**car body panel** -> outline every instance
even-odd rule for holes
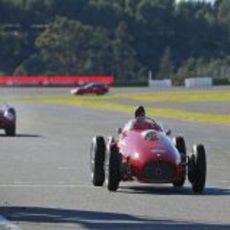
[[[155,125],[156,128],[149,129],[148,127],[143,129],[131,128],[130,129],[124,128],[120,134],[117,141],[117,145],[122,156],[122,164],[130,167],[128,171],[132,174],[123,176],[126,178],[138,180],[138,181],[148,183],[172,183],[177,180],[181,177],[182,169],[181,163],[182,163],[180,154],[173,143],[170,137],[156,124]],[[125,175],[127,172],[124,166],[123,167]]]

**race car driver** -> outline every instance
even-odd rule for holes
[[[146,114],[144,106],[141,105],[136,108],[134,114],[135,119],[133,119],[126,124],[124,130],[124,131],[134,129],[139,130],[154,129],[159,131],[162,130],[160,126],[153,120],[150,118],[146,117]]]

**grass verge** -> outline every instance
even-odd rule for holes
[[[133,105],[126,105],[122,103],[119,103],[119,101],[113,102],[113,99],[129,99],[137,101],[136,96],[128,94],[124,94],[120,95],[111,95],[103,97],[87,96],[79,96],[75,97],[71,96],[35,96],[20,98],[19,100],[24,102],[39,103],[63,104],[67,105],[76,106],[87,107],[96,109],[112,111],[133,112]],[[226,114],[218,114],[195,112],[190,112],[173,108],[155,108],[147,107],[146,109],[149,116],[155,117],[170,118],[187,121],[194,121],[214,123],[221,124],[230,124],[230,115]],[[158,95],[163,102],[167,97],[171,97],[171,101],[177,102],[185,99],[185,94],[176,95],[173,101],[173,97],[169,96],[171,93],[168,95]],[[207,95],[206,99],[200,95],[197,99],[201,102],[207,101],[211,101],[212,98],[217,100],[213,93],[212,95]],[[219,96],[218,100],[223,101],[229,101],[230,99],[225,94]],[[149,94],[143,94],[142,96],[146,99],[141,101],[147,102],[151,100]],[[195,96],[192,96],[192,100],[188,100],[188,103],[195,100]],[[151,94],[151,98],[152,96],[156,99],[155,94]],[[138,102],[140,99],[138,96]],[[222,98],[222,100],[219,99]]]

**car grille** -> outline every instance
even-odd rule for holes
[[[171,182],[175,176],[175,171],[173,165],[166,162],[160,161],[156,161],[151,163],[150,163],[145,166],[144,166],[142,174],[144,178],[153,182]]]

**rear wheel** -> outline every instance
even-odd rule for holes
[[[84,93],[81,91],[79,91],[75,94],[79,95],[83,95]]]
[[[202,193],[204,189],[206,180],[206,154],[205,149],[203,145],[198,145],[193,147],[193,154],[190,158],[189,169],[190,172],[189,179],[192,184],[192,189],[194,193]]]
[[[104,182],[105,178],[104,161],[105,163],[105,149],[106,151],[105,141],[103,137],[101,136],[98,136],[94,137],[92,142],[90,154],[90,166],[91,176],[92,182],[94,186],[102,186]]]
[[[108,152],[108,158],[107,177],[107,187],[109,191],[115,191],[118,189],[120,180],[121,178],[120,168],[121,166],[121,155],[118,150],[118,148],[115,143],[111,143],[108,147],[109,147]]]
[[[100,91],[99,91],[95,94],[100,95],[101,95],[105,94],[103,90],[102,90]]]
[[[6,128],[5,131],[6,135],[9,136],[15,136],[16,132],[16,124],[12,124],[12,125]]]
[[[182,187],[184,185],[186,178],[186,157],[187,153],[186,149],[186,145],[183,137],[179,136],[180,137],[175,137],[174,142],[177,149],[180,154],[181,158],[182,169],[182,173],[181,178],[173,183],[174,186],[177,187]]]

